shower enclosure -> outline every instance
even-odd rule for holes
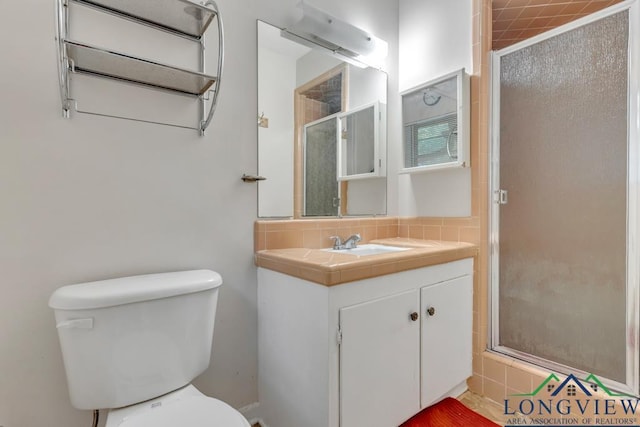
[[[638,99],[638,0],[628,1],[540,36],[494,53],[493,68],[493,88],[491,264],[491,345],[493,350],[561,373],[594,374],[613,389],[638,394],[638,324],[639,252],[637,247],[638,227]]]

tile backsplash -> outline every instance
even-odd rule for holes
[[[256,251],[267,249],[278,249],[300,247],[312,249],[326,248],[332,246],[331,236],[338,236],[345,238],[358,232],[362,238],[361,244],[376,239],[398,237],[398,217],[385,217],[379,218],[373,217],[368,218],[283,220],[259,220],[254,223],[254,247]]]
[[[398,223],[398,237],[404,237],[428,240],[439,240],[465,242],[476,244],[480,244],[480,219],[477,217],[453,218],[427,217],[416,217],[412,218],[399,218]]]
[[[387,217],[372,217],[370,218],[312,219],[296,220],[257,220],[254,225],[254,247],[256,251],[267,249],[278,249],[300,247],[314,249],[330,247],[332,243],[330,236],[337,235],[344,238],[356,233],[360,234],[362,238],[361,244],[376,239],[399,237],[406,237],[430,240],[461,241],[478,244],[480,240],[480,222],[478,217],[461,218],[417,217],[409,218]]]

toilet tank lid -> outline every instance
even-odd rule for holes
[[[102,308],[193,293],[216,288],[222,284],[222,279],[219,273],[209,270],[193,270],[188,271],[140,275],[64,286],[56,290],[49,299],[49,306],[54,309],[67,310],[78,310]]]

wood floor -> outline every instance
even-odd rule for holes
[[[461,402],[471,409],[489,419],[503,427],[507,418],[502,407],[497,403],[470,392],[466,392],[458,398]],[[251,427],[262,427],[258,424],[255,424]]]

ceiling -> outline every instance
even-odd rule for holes
[[[493,49],[497,50],[534,36],[595,12],[622,1],[621,0],[492,0],[493,28]]]

